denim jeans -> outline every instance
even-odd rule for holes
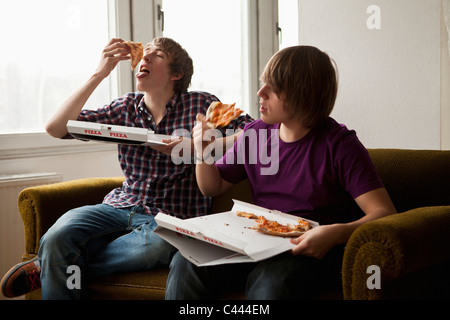
[[[69,211],[59,218],[41,239],[38,255],[41,267],[41,286],[43,299],[78,299],[83,298],[86,291],[84,287],[85,281],[91,277],[110,274],[116,272],[142,271],[162,266],[168,266],[173,256],[177,250],[153,232],[157,225],[153,217],[145,214],[144,207],[140,205],[134,207],[117,209],[104,203],[96,205],[80,207]],[[70,289],[66,282],[72,273],[67,270],[70,265],[77,265],[81,273],[81,289],[74,288]]]
[[[248,300],[311,299],[318,297],[325,290],[341,290],[341,269],[344,246],[336,246],[324,258],[320,259],[303,256],[295,256],[288,252],[259,262],[253,263],[228,264],[208,267],[197,267],[182,256],[179,252],[175,254],[170,265],[170,271],[166,288],[166,300],[193,299],[213,299],[222,298],[224,294],[237,290],[242,290]]]

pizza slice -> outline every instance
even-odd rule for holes
[[[123,43],[125,44],[129,47],[131,51],[130,55],[131,61],[131,70],[134,70],[139,63],[143,57],[143,51],[144,49],[142,43],[135,42],[129,41],[127,41]]]
[[[287,224],[285,225],[281,224],[276,221],[269,220],[262,216],[260,216],[256,221],[258,225],[252,228],[253,229],[263,233],[276,236],[291,237],[295,237],[303,235],[304,233],[312,228],[308,222],[298,218],[298,224],[296,225]]]
[[[218,101],[214,101],[216,102],[212,102],[208,109],[206,114],[206,118],[208,122],[208,125],[212,128],[220,128],[225,126],[229,124],[233,120],[237,118],[241,115],[243,111],[238,108],[235,108],[235,103],[231,104],[224,104]]]

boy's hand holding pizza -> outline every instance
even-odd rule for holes
[[[98,67],[96,71],[97,74],[105,78],[106,78],[117,65],[120,61],[127,60],[131,60],[131,69],[134,70],[141,60],[143,56],[143,48],[142,43],[140,43],[129,41],[125,41],[119,38],[112,38],[104,49],[102,53],[101,59]]]
[[[208,145],[208,141],[204,141],[203,138],[206,131],[210,129],[208,125],[207,124],[207,120],[205,115],[201,114],[197,114],[196,119],[196,124],[194,128],[193,129],[193,136],[194,146],[196,154],[197,159],[202,159],[203,151],[206,147]]]
[[[102,53],[101,59],[97,68],[96,72],[100,77],[106,78],[117,65],[121,61],[130,59],[130,52],[131,52],[130,48],[126,45],[124,40],[118,38],[114,38],[110,40],[110,41],[104,49]]]
[[[204,135],[207,130],[210,129],[221,128],[226,126],[232,121],[240,116],[244,112],[238,108],[235,108],[235,103],[231,104],[224,104],[218,101],[213,101],[209,107],[205,115],[199,113],[196,118],[197,124],[193,129],[193,133],[195,150],[197,150],[197,158],[202,159],[203,150],[205,149],[208,144],[214,141],[214,136],[209,137]]]

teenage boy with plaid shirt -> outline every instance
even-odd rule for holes
[[[5,296],[10,297],[22,295],[41,286],[43,299],[83,299],[84,290],[80,289],[70,289],[66,286],[68,265],[78,265],[82,271],[82,277],[103,275],[115,272],[140,271],[168,265],[177,250],[152,232],[156,226],[153,216],[160,212],[187,218],[208,213],[212,199],[202,195],[197,186],[195,175],[195,164],[186,163],[176,164],[171,160],[171,151],[181,141],[189,143],[190,138],[169,140],[167,145],[154,147],[127,145],[118,145],[118,156],[125,178],[122,187],[113,190],[106,196],[101,204],[77,208],[67,212],[48,230],[41,240],[38,255],[35,259],[15,266],[2,279],[2,290]],[[157,134],[170,135],[177,130],[182,129],[191,132],[197,113],[205,113],[211,102],[218,100],[215,96],[205,92],[187,92],[193,72],[192,61],[187,52],[176,42],[168,38],[157,38],[145,46],[144,55],[137,74],[137,88],[141,93],[130,93],[97,110],[82,110],[83,106],[96,88],[122,60],[128,60],[130,51],[122,39],[112,39],[103,51],[99,66],[93,76],[77,91],[64,102],[49,121],[46,128],[49,134],[58,138],[70,138],[66,126],[68,119],[151,129]],[[253,120],[247,115],[234,120],[226,129],[240,129]],[[240,132],[229,138],[235,139]]]

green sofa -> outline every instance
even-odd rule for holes
[[[450,263],[450,151],[407,150],[391,149],[370,149],[370,154],[399,213],[391,216],[367,223],[356,230],[347,243],[342,268],[342,289],[337,292],[323,292],[322,299],[395,299],[418,298],[450,298],[450,276],[448,270]],[[59,216],[74,207],[101,202],[104,195],[114,188],[121,185],[123,178],[90,178],[41,186],[28,188],[19,195],[19,209],[23,219],[25,234],[25,250],[23,261],[33,258],[38,250],[40,238]],[[168,269],[159,269],[144,272],[115,274],[99,278],[88,284],[89,295],[90,299],[164,299],[165,286]],[[227,211],[232,207],[232,198],[251,202],[248,182],[244,181],[213,201],[213,212]],[[224,298],[238,299],[243,297],[243,292],[229,292]],[[27,294],[26,299],[40,299],[40,290]],[[374,271],[373,266],[380,268]]]

